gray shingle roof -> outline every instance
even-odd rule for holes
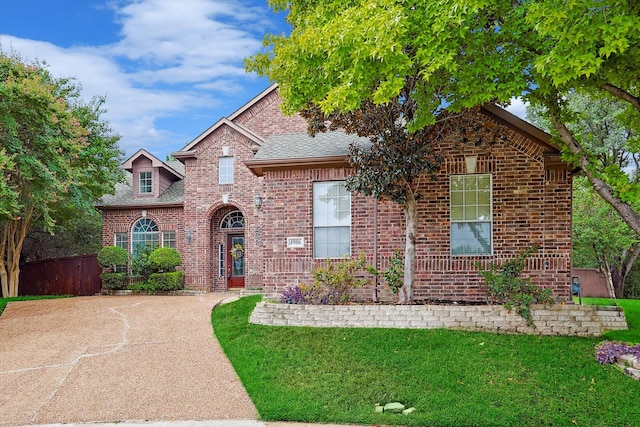
[[[126,182],[115,185],[115,195],[105,195],[100,202],[96,203],[98,207],[105,207],[147,206],[151,207],[155,205],[178,204],[184,202],[184,180],[179,180],[174,182],[157,198],[133,198],[132,173],[126,172]],[[176,169],[179,173],[184,173],[184,166],[181,172]]]
[[[313,138],[306,133],[299,133],[275,135],[269,136],[262,145],[254,157],[254,160],[294,159],[305,158],[331,156],[340,156],[349,154],[349,145],[353,142],[366,145],[370,144],[368,138],[363,138],[356,135],[349,135],[339,131],[319,133]]]
[[[185,173],[185,167],[183,163],[178,160],[170,160],[164,162],[166,166],[167,166],[177,172],[184,177]]]

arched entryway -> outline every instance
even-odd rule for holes
[[[245,251],[245,238],[244,234],[245,220],[242,212],[237,209],[226,214],[220,223],[219,230],[223,234],[224,248],[224,253],[220,253],[219,260],[220,264],[224,263],[224,274],[226,278],[226,282],[227,288],[245,288],[245,272],[246,268]]]

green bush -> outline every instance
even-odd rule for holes
[[[128,274],[123,272],[119,273],[101,273],[100,277],[102,281],[102,286],[104,289],[115,290],[119,290],[126,289],[128,285]]]
[[[157,272],[173,272],[177,266],[182,265],[182,260],[180,254],[176,249],[165,247],[157,248],[150,254],[148,259],[150,267],[154,269]]]
[[[131,271],[134,276],[142,277],[145,282],[150,274],[155,272],[149,261],[149,257],[154,250],[158,246],[148,244],[143,247],[139,247],[138,253],[134,256],[131,262]]]
[[[146,283],[147,290],[152,291],[171,291],[184,289],[184,271],[173,271],[175,272],[152,273]]]
[[[533,246],[519,253],[517,257],[506,261],[501,266],[491,262],[487,270],[482,269],[478,263],[474,264],[479,271],[479,275],[484,279],[487,285],[487,292],[491,301],[504,305],[507,310],[515,309],[516,313],[525,319],[527,325],[535,329],[536,327],[531,317],[530,305],[535,303],[546,304],[555,304],[555,300],[551,295],[551,289],[544,289],[532,283],[530,278],[523,278],[519,277],[526,265],[526,259],[538,250],[538,246]]]
[[[350,290],[359,287],[369,284],[369,280],[361,278],[356,278],[356,274],[369,270],[364,255],[362,252],[358,259],[350,259],[346,256],[338,262],[334,262],[327,258],[325,265],[316,267],[312,272],[314,280],[314,285],[308,288],[318,291],[323,289],[327,302],[322,303],[335,304],[343,304],[350,301]]]
[[[97,260],[100,266],[104,269],[108,269],[112,272],[116,272],[119,266],[125,266],[128,264],[129,258],[127,251],[123,248],[116,246],[108,246],[100,249],[97,255]]]

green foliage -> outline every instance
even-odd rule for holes
[[[566,127],[575,116],[564,97],[570,92],[586,93],[598,99],[615,99],[625,106],[618,119],[634,132],[630,141],[637,147],[640,127],[640,106],[637,89],[640,85],[640,30],[640,7],[638,1],[596,0],[558,2],[554,0],[501,0],[383,1],[379,0],[345,1],[270,0],[271,7],[287,12],[287,21],[293,26],[290,34],[266,35],[264,44],[270,51],[259,53],[245,60],[245,68],[278,83],[284,112],[291,114],[312,107],[329,116],[335,113],[354,113],[367,104],[379,106],[398,103],[410,107],[401,118],[410,133],[441,122],[443,110],[454,113],[491,102],[505,105],[517,96],[544,108],[556,141],[565,146],[575,166],[589,174],[596,158],[583,148],[581,137]],[[631,186],[621,167],[610,165],[607,171],[613,190],[613,198],[609,197],[610,189],[598,175],[589,175],[600,195],[619,211],[626,222],[640,235],[640,214],[630,205],[640,193],[640,186]]]
[[[129,278],[128,274],[124,272],[116,273],[110,272],[112,273],[101,273],[100,277],[102,281],[102,285],[104,289],[115,290],[119,290],[126,289],[129,282]]]
[[[155,272],[154,267],[150,264],[149,259],[150,256],[157,246],[155,245],[148,244],[143,247],[139,247],[137,254],[132,258],[130,268],[132,275],[140,277],[145,281],[148,279],[149,275]]]
[[[23,259],[30,261],[76,256],[90,254],[95,254],[102,248],[102,222],[100,213],[93,209],[87,210],[69,204],[68,209],[64,209],[64,215],[57,216],[57,220],[51,232],[44,231],[37,222],[26,236],[22,250]]]
[[[0,50],[0,139],[2,146],[0,153],[0,189],[2,193],[0,200],[0,247],[0,269],[9,273],[1,275],[3,294],[17,294],[17,265],[25,236],[36,223],[43,231],[51,231],[57,220],[61,220],[69,205],[91,209],[94,202],[108,192],[112,192],[116,182],[124,177],[120,166],[122,154],[117,147],[118,136],[112,134],[106,123],[100,119],[102,99],[98,98],[86,105],[81,99],[80,87],[73,79],[53,77],[41,63],[27,64],[16,55],[7,55]]]
[[[369,284],[369,280],[355,277],[360,273],[366,271],[367,264],[364,253],[361,253],[357,259],[350,259],[346,256],[337,263],[328,258],[323,266],[317,266],[312,272],[314,283],[310,289],[318,291],[322,290],[327,299],[326,304],[343,304],[349,302],[351,298],[350,290]]]
[[[519,253],[517,257],[506,261],[499,265],[491,262],[486,271],[476,263],[480,276],[486,281],[488,297],[494,302],[502,304],[508,310],[515,309],[516,313],[525,319],[527,325],[533,328],[536,327],[532,319],[530,308],[530,304],[554,304],[555,300],[551,295],[552,291],[548,289],[543,289],[533,284],[529,278],[519,277],[526,266],[526,261],[529,256],[537,251],[539,247],[533,246]]]
[[[113,272],[116,272],[119,266],[125,266],[128,264],[129,258],[127,251],[123,248],[115,246],[107,246],[99,250],[97,256],[97,260],[100,266],[104,269],[109,269]]]
[[[184,271],[171,271],[173,272],[152,273],[144,285],[145,290],[152,292],[157,291],[172,291],[184,289]]]
[[[395,249],[392,256],[389,260],[389,266],[385,270],[381,272],[377,270],[372,266],[367,266],[365,270],[374,275],[382,275],[386,282],[394,294],[397,294],[399,290],[403,285],[404,269],[404,264],[403,257],[399,249]]]
[[[404,266],[403,257],[401,253],[398,249],[395,249],[393,255],[389,261],[389,266],[386,270],[381,273],[384,278],[394,294],[398,293],[399,288],[403,286],[402,280],[404,273]]]
[[[182,260],[180,254],[176,249],[165,247],[160,247],[152,251],[148,258],[149,266],[157,272],[173,272],[177,266],[182,265]]]
[[[640,299],[640,263],[636,262],[633,266],[631,270],[625,279],[624,288],[624,298],[631,299]]]

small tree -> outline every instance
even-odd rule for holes
[[[98,263],[103,269],[107,269],[113,272],[117,272],[118,267],[127,265],[129,260],[128,253],[124,248],[116,246],[108,246],[103,248],[98,252],[97,259]]]
[[[80,101],[80,85],[68,78],[54,78],[40,63],[26,64],[16,55],[6,55],[0,50],[0,173],[0,280],[3,297],[17,296],[20,270],[20,257],[25,238],[36,223],[45,231],[51,231],[61,211],[70,204],[90,208],[93,202],[113,189],[123,172],[120,166],[121,154],[117,146],[118,136],[113,134],[105,122],[100,120],[102,98],[86,105]]]
[[[149,261],[149,257],[156,247],[156,245],[147,244],[139,247],[137,252],[134,256],[131,262],[131,273],[135,276],[142,278],[144,282],[148,279],[149,275],[154,272],[154,268],[150,265]]]

